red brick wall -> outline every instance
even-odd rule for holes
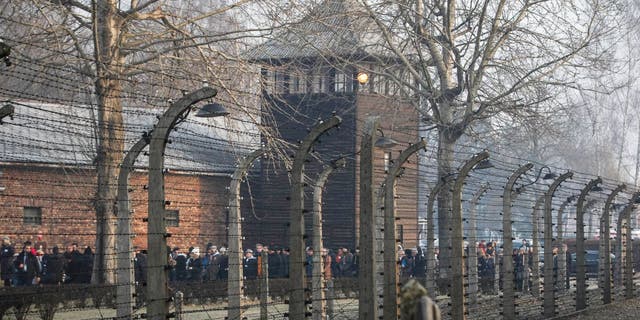
[[[361,139],[364,126],[369,116],[380,116],[380,127],[386,136],[395,139],[399,144],[386,152],[391,151],[392,155],[391,159],[396,159],[405,148],[418,140],[418,116],[417,112],[411,103],[397,98],[391,98],[376,94],[359,93],[357,99],[357,139],[356,150],[360,149]],[[405,174],[396,180],[396,209],[397,225],[403,225],[403,243],[405,247],[415,246],[417,242],[417,188],[418,184],[417,173],[417,160],[414,154],[405,165]],[[380,188],[385,176],[384,169],[384,150],[376,149],[374,161],[374,179],[376,188]],[[359,185],[359,156],[357,162],[356,186]],[[359,197],[356,192],[356,212],[359,212]],[[358,221],[355,226],[360,226]]]
[[[95,246],[95,213],[92,206],[95,190],[96,179],[94,170],[71,168],[24,166],[2,166],[3,175],[0,179],[0,186],[5,187],[4,191],[0,191],[0,235],[9,235],[13,243],[21,243],[26,240],[36,241],[39,234],[43,235],[43,239],[51,248],[54,244],[65,245],[75,242],[82,246],[86,245]],[[202,176],[168,173],[165,180],[166,200],[170,201],[167,209],[180,209],[180,226],[167,229],[173,236],[167,239],[170,246],[177,245],[186,248],[190,246],[203,246],[210,241],[219,246],[224,243],[226,234],[225,228],[228,175],[214,176]],[[147,191],[143,188],[147,181],[147,175],[143,172],[135,172],[130,179],[130,187],[134,190],[130,193],[131,207],[134,211],[134,244],[142,248],[146,248],[146,224],[143,220],[147,215]],[[27,225],[23,223],[23,207],[42,207],[42,225]]]

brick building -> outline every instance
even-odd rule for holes
[[[96,231],[94,202],[96,187],[96,173],[92,163],[95,152],[94,120],[91,107],[46,104],[23,101],[12,101],[15,108],[14,119],[6,121],[0,128],[2,154],[0,165],[0,234],[10,236],[14,242],[37,239],[40,234],[48,245],[67,245],[75,241],[80,245],[94,245]],[[230,174],[235,168],[236,160],[246,152],[229,142],[215,137],[220,135],[205,119],[191,119],[179,125],[179,129],[171,134],[172,143],[168,145],[165,155],[166,179],[165,190],[168,214],[168,232],[174,235],[167,241],[170,246],[203,246],[209,242],[221,245],[226,243],[226,207]],[[133,215],[134,245],[146,248],[147,185],[147,156],[142,154],[135,165],[139,168],[130,177],[130,198]],[[150,130],[161,110],[128,108],[124,112],[127,148],[137,141],[143,132]]]

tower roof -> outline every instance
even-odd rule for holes
[[[378,38],[372,30],[374,23],[369,17],[365,9],[354,0],[325,0],[323,3],[311,9],[305,17],[275,33],[265,42],[252,48],[245,53],[245,59],[256,61],[278,61],[309,58],[324,56],[363,58],[372,55],[376,52],[380,55],[380,49],[373,49]]]

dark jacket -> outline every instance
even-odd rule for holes
[[[7,280],[12,278],[14,271],[13,261],[15,252],[13,246],[9,245],[2,245],[0,252],[0,273],[2,280]]]
[[[26,252],[22,251],[17,257],[14,262],[14,266],[16,270],[16,273],[19,283],[23,285],[31,285],[34,278],[40,275],[41,270],[41,266],[36,257],[30,252]]]
[[[43,275],[42,279],[42,283],[47,284],[58,284],[62,283],[66,265],[66,260],[63,255],[58,253],[44,256],[43,261],[45,273]]]
[[[257,260],[254,256],[250,258],[244,258],[244,266],[243,273],[245,278],[248,279],[256,279],[258,274],[258,267]]]
[[[146,275],[147,265],[147,258],[145,254],[141,253],[136,253],[134,260],[134,278],[136,283],[141,285],[146,283],[147,273]]]

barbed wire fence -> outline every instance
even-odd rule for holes
[[[129,177],[117,183],[126,192],[129,216],[118,211],[118,222],[133,228],[116,233],[118,239],[132,239],[132,244],[114,244],[120,263],[115,270],[101,270],[121,274],[115,284],[91,284],[91,250],[96,238],[94,207],[96,177],[92,164],[95,147],[95,107],[75,95],[89,89],[63,77],[44,73],[41,81],[69,93],[68,99],[52,98],[44,92],[2,89],[3,104],[13,106],[12,117],[5,117],[0,128],[3,152],[0,196],[2,231],[14,245],[15,252],[8,256],[9,277],[0,291],[0,315],[10,318],[54,318],[102,319],[118,317],[118,309],[132,308],[123,318],[147,316],[152,304],[160,304],[169,317],[198,318],[323,319],[396,318],[403,295],[399,287],[415,278],[441,309],[443,318],[499,318],[542,319],[639,295],[634,275],[640,256],[632,234],[637,225],[638,189],[613,180],[542,164],[462,143],[455,159],[458,170],[441,184],[437,176],[434,141],[418,139],[417,128],[387,117],[377,120],[355,119],[344,111],[296,120],[302,134],[285,142],[291,145],[287,152],[269,152],[253,122],[232,113],[228,121],[200,120],[182,113],[176,130],[168,138],[162,165],[149,165],[152,151],[140,146]],[[149,95],[143,108],[133,106],[124,110],[126,125],[121,128],[129,148],[156,138],[158,117],[177,102]],[[416,203],[436,202],[439,191],[453,193],[450,243],[437,242],[438,214],[428,213],[426,221],[418,219]],[[147,176],[154,170],[163,174],[163,197],[149,200],[149,190],[156,186]],[[163,220],[158,230],[147,229],[155,209],[147,209],[152,201],[160,201]],[[379,128],[399,142],[389,151],[375,147]],[[313,200],[332,189],[350,195],[350,200]],[[361,143],[352,153],[326,142],[349,139]],[[37,252],[29,266],[19,252],[28,240]],[[163,238],[161,251],[145,254],[150,236]],[[417,197],[417,176],[427,181],[429,197]],[[438,249],[452,251],[449,265],[439,264]],[[38,63],[15,57],[14,63],[37,70]],[[319,176],[327,166],[335,170],[322,184]],[[142,99],[139,92],[123,92],[123,98]],[[18,71],[2,75],[19,79],[28,76]],[[163,295],[149,283],[161,280]],[[230,144],[228,135],[243,135]],[[158,269],[153,279],[146,276],[154,268]],[[356,138],[344,133],[357,132]],[[259,148],[260,154],[248,155]]]

